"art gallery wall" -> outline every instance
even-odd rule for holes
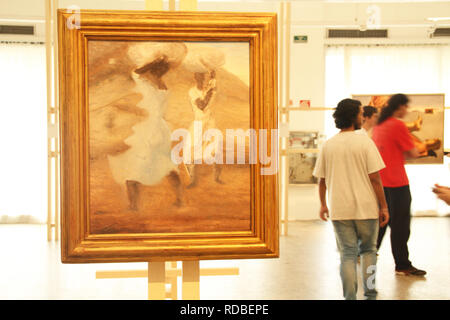
[[[311,107],[335,107],[325,104],[325,60],[326,44],[338,44],[365,43],[370,44],[383,43],[387,44],[450,43],[450,40],[430,39],[428,33],[432,24],[425,19],[432,17],[450,16],[450,6],[444,1],[405,2],[389,3],[385,1],[375,2],[353,2],[293,1],[291,11],[291,38],[295,35],[305,35],[309,37],[307,43],[297,43],[291,42],[290,70],[290,91],[292,103],[296,106],[300,100],[311,100]],[[383,26],[389,29],[389,39],[381,41],[377,39],[361,40],[331,40],[326,38],[326,27],[343,28],[354,28],[366,23],[370,13],[366,10],[372,6],[378,6],[380,15],[380,21]],[[289,211],[289,220],[303,220],[316,219],[319,208],[317,197],[317,186],[290,186],[288,199]],[[333,132],[330,128],[330,121],[325,121],[325,118],[331,118],[331,112],[313,111],[315,112],[290,112],[290,130]],[[245,9],[251,11],[261,11],[272,10],[270,5],[252,2]],[[223,2],[220,6],[220,10],[242,10],[242,5],[231,2]],[[213,10],[218,6],[213,2],[206,2],[199,5],[204,10]],[[432,207],[442,206],[433,200]]]
[[[384,43],[389,44],[450,43],[450,40],[430,39],[428,33],[432,24],[427,18],[434,17],[450,16],[450,7],[446,1],[398,2],[389,3],[389,1],[372,2],[360,2],[350,1],[346,3],[340,2],[312,1],[293,1],[291,9],[291,38],[295,35],[305,35],[309,37],[307,43],[297,43],[291,42],[290,70],[290,91],[292,103],[296,106],[300,100],[311,100],[311,107],[335,107],[325,104],[325,59],[326,45],[333,44],[339,44],[364,43],[362,39],[350,40],[331,40],[326,38],[326,27],[341,28],[354,28],[366,23],[370,14],[369,7],[378,6],[382,26],[389,29],[389,39],[384,40],[374,39],[364,40],[368,44]],[[289,220],[304,220],[317,219],[317,213],[319,209],[319,203],[317,199],[317,186],[288,186],[288,200]],[[289,126],[291,131],[324,131],[333,132],[330,128],[330,121],[325,121],[325,118],[331,118],[331,112],[313,111],[315,112],[291,112]],[[272,10],[270,5],[257,2],[250,2],[244,9],[250,11],[261,11]],[[220,6],[221,10],[231,11],[236,10],[242,11],[242,5],[231,2],[223,2]],[[219,7],[213,2],[206,2],[199,5],[202,10],[213,10]],[[431,206],[433,210],[439,207],[441,212],[446,207],[432,198]],[[416,173],[421,168],[412,168]],[[272,6],[273,10],[277,10],[276,6]],[[421,205],[420,210],[424,211]]]
[[[367,3],[327,3],[313,2],[305,3],[293,2],[292,7],[292,35],[308,35],[308,43],[291,43],[291,95],[294,104],[298,104],[298,100],[311,100],[311,107],[332,107],[336,105],[325,105],[325,53],[327,44],[340,44],[361,43],[365,40],[334,40],[326,39],[326,26],[337,28],[354,28],[358,25],[366,23],[368,17],[367,8],[374,5],[378,5],[382,25],[388,25],[389,33],[389,39],[383,41],[370,39],[364,42],[368,44],[381,43],[392,44],[405,43],[450,43],[449,40],[430,39],[427,34],[431,24],[425,18],[434,17],[450,16],[450,6],[446,2],[400,3],[373,2]],[[319,206],[317,199],[317,187],[311,186],[289,186],[289,219],[316,219]],[[329,128],[333,121],[324,122],[324,112],[314,111],[316,112],[291,112],[290,119],[290,130],[309,130],[313,126],[318,130],[330,131]],[[433,208],[441,205],[434,200],[431,204]],[[331,113],[327,111],[327,117],[331,119]],[[414,168],[415,172],[421,168]]]
[[[362,43],[361,38],[354,41],[326,39],[326,27],[335,27],[354,28],[366,23],[369,15],[368,8],[375,5],[379,9],[381,25],[389,27],[389,40],[365,40],[366,43],[403,43],[450,43],[445,39],[429,39],[428,33],[433,24],[425,19],[432,17],[450,16],[450,8],[448,1],[396,2],[385,1],[375,2],[365,2],[292,1],[291,35],[307,35],[309,40],[305,43],[291,43],[291,80],[290,88],[292,103],[297,104],[300,99],[311,100],[311,107],[325,107],[325,59],[326,45],[337,44]],[[37,30],[37,36],[23,36],[22,39],[44,39],[44,1],[22,0],[0,1],[0,19],[34,19]],[[289,220],[317,219],[318,204],[316,187],[294,187],[289,187]],[[277,11],[279,7],[278,1],[199,1],[199,11],[249,11],[270,12]],[[119,9],[140,10],[145,8],[145,1],[115,0],[59,0],[60,8],[75,5],[87,9]],[[290,130],[324,131],[326,125],[324,120],[325,112],[292,112],[290,116]],[[12,39],[12,36],[1,35],[0,40]]]

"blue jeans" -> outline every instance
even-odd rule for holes
[[[355,300],[357,291],[357,257],[359,252],[361,259],[361,268],[363,283],[364,294],[367,299],[375,299],[377,294],[375,287],[376,261],[377,261],[377,240],[379,227],[379,223],[378,219],[369,219],[367,220],[337,220],[333,221],[334,228],[341,259],[340,272],[343,288],[343,293],[346,300]]]

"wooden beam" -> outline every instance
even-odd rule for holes
[[[290,104],[290,51],[291,53],[290,46],[291,40],[290,36],[291,24],[291,2],[286,2],[286,8],[285,31],[285,63],[286,67],[285,76],[285,96],[285,104],[289,106]],[[288,194],[289,174],[289,157],[285,157],[285,181],[286,187],[284,197],[285,201],[284,230],[284,235],[288,235],[289,208]],[[286,113],[286,122],[289,123],[289,113]],[[286,137],[286,148],[287,146],[288,140]]]
[[[52,55],[51,46],[51,0],[45,0],[45,24],[46,32],[45,36],[46,56],[46,72],[47,94],[47,127],[51,126],[52,100],[52,62],[51,53]],[[51,187],[52,183],[52,171],[51,164],[52,160],[51,151],[51,139],[49,135],[47,136],[48,144],[47,142],[48,162],[48,174],[47,185],[48,189],[47,218],[47,233],[48,241],[52,241],[52,229],[51,225],[52,221],[52,191]]]
[[[55,111],[54,114],[54,125],[55,129],[54,136],[54,153],[55,165],[53,175],[54,173],[54,182],[55,186],[54,199],[54,211],[55,241],[59,241],[59,213],[60,215],[59,206],[59,135],[58,127],[59,105],[59,92],[58,69],[58,47],[57,16],[57,12],[59,5],[59,0],[52,0],[52,11],[53,31],[52,35],[53,43],[53,86],[54,90],[53,99],[53,103]]]
[[[126,278],[147,278],[148,274],[147,270],[105,270],[101,271],[96,271],[96,279],[103,279]],[[200,270],[200,276],[224,276],[239,275],[239,268],[205,268]],[[182,269],[167,269],[166,271],[167,277],[177,277],[182,276]]]

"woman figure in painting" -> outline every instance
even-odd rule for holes
[[[166,43],[144,42],[131,46],[128,51],[129,58],[136,63],[136,68],[130,73],[136,85],[135,91],[141,94],[142,98],[137,106],[147,111],[147,118],[132,127],[133,134],[124,141],[130,148],[121,154],[107,156],[114,180],[118,183],[126,186],[130,209],[135,211],[139,209],[139,197],[142,185],[157,185],[163,178],[167,176],[176,194],[175,206],[180,206],[182,202],[182,186],[177,167],[171,160],[171,132],[164,117],[167,101],[168,89],[162,78],[171,69],[180,64],[187,52],[186,46],[182,43]]]
[[[217,90],[216,85],[216,70],[223,65],[225,61],[223,53],[217,49],[207,48],[191,47],[184,63],[186,67],[189,71],[194,72],[195,85],[189,91],[189,99],[194,116],[194,120],[189,129],[191,140],[191,154],[189,160],[185,154],[185,163],[190,163],[187,166],[191,179],[191,183],[187,187],[191,188],[197,185],[198,179],[198,174],[195,163],[204,160],[208,163],[212,163],[215,156],[218,151],[219,145],[217,140],[208,141],[204,139],[200,142],[201,137],[197,136],[194,132],[196,123],[201,125],[203,135],[207,130],[216,128],[212,107]],[[216,182],[222,184],[220,177],[222,168],[220,164],[214,163],[214,178]],[[201,143],[201,155],[194,152],[195,146],[199,146]],[[204,154],[208,145],[208,150],[215,150],[211,153]]]
[[[415,135],[414,136],[413,132],[421,130],[423,121],[419,113],[417,120],[413,122],[405,123],[407,127],[411,134],[414,143],[420,154],[420,157],[424,157],[429,156],[437,157],[435,150],[439,150],[441,146],[441,139],[437,138],[430,139],[426,139],[423,141]],[[435,111],[432,109],[425,109],[425,113],[432,113]]]
[[[431,139],[427,139],[423,141],[415,135],[414,136],[413,132],[422,130],[423,119],[419,113],[416,120],[411,122],[406,122],[405,124],[409,131],[415,146],[419,152],[420,157],[424,157],[431,156],[437,157],[435,150],[439,150],[441,146],[441,139],[437,138]],[[369,105],[381,109],[386,107],[390,96],[372,96]],[[425,112],[428,113],[433,113],[433,109],[426,109]]]

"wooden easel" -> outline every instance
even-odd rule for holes
[[[128,270],[96,271],[96,279],[127,278],[148,278],[148,300],[162,300],[169,298],[176,300],[178,287],[177,282],[179,276],[182,276],[182,299],[189,300],[200,300],[200,276],[238,275],[239,275],[239,268],[212,268],[200,269],[200,260],[182,261],[182,269],[177,269],[177,262],[148,262],[148,270]],[[197,0],[180,0],[179,9],[185,11],[197,11]],[[146,10],[163,11],[163,0],[146,0]],[[175,0],[169,0],[169,11],[175,11]],[[170,290],[166,292],[166,284],[170,284]]]
[[[290,49],[291,9],[291,2],[281,1],[280,6],[279,28],[280,54],[279,67],[280,71],[279,86],[279,126],[280,130],[279,141],[279,187],[280,201],[279,205],[280,219],[280,235],[288,235],[288,199],[289,169],[288,142],[289,136],[288,132],[289,124],[289,114],[288,107],[290,99]]]
[[[96,271],[96,279],[138,278],[148,278],[148,300],[162,300],[168,298],[175,300],[178,298],[178,287],[177,283],[178,277],[182,276],[182,299],[189,300],[198,300],[200,296],[199,286],[200,276],[214,276],[239,275],[239,268],[208,268],[200,269],[198,260],[192,261],[182,261],[182,269],[177,269],[177,262],[148,262],[148,270],[126,270]],[[166,291],[166,284],[170,284],[170,289]]]
[[[57,31],[56,14],[58,6],[58,0],[46,0],[45,5],[46,11],[45,15],[46,35],[46,64],[47,94],[47,118],[48,162],[48,192],[47,233],[48,241],[52,241],[52,232],[54,227],[54,237],[56,241],[59,239],[59,143],[58,120],[59,112],[57,66]],[[51,93],[54,89],[54,94]]]

